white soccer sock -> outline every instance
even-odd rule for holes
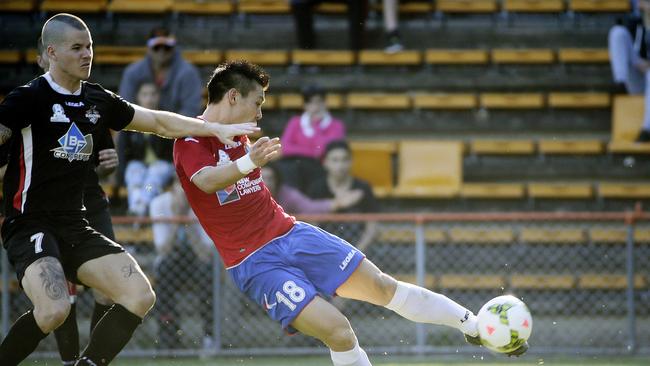
[[[398,281],[396,291],[392,300],[385,307],[414,322],[436,324],[449,326],[458,329],[462,332],[471,336],[478,336],[478,331],[477,318],[473,313],[462,306],[443,295],[435,293],[424,288],[404,282]]]
[[[355,346],[352,350],[340,352],[336,352],[330,349],[331,357],[334,366],[372,366],[365,351],[361,348],[358,343]]]

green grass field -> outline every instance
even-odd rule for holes
[[[374,366],[441,366],[445,365],[458,366],[568,366],[586,365],[603,366],[608,365],[645,366],[650,365],[650,358],[626,358],[600,357],[578,358],[561,358],[555,357],[516,359],[499,358],[491,357],[484,359],[478,358],[472,361],[466,360],[472,356],[455,357],[434,355],[417,358],[392,356],[373,356],[372,360]],[[306,357],[267,357],[257,356],[249,358],[213,358],[205,360],[189,359],[119,359],[110,364],[117,366],[239,366],[331,366],[328,356]],[[59,360],[51,359],[49,360],[34,360],[22,363],[21,365],[56,366],[61,365]]]

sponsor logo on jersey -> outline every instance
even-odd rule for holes
[[[77,102],[73,102],[67,101],[65,103],[66,106],[75,107],[83,107],[85,104],[81,101]]]
[[[225,146],[225,150],[227,150],[231,149],[236,148],[242,145],[243,144],[239,141],[237,141],[234,146],[226,145]]]
[[[56,158],[67,159],[70,163],[74,160],[85,161],[89,160],[93,150],[93,139],[91,134],[83,135],[75,123],[72,123],[68,131],[58,139],[60,146],[51,150]]]
[[[53,104],[52,108],[53,114],[50,119],[51,122],[65,123],[69,123],[71,121],[70,120],[65,114],[64,108],[59,104]]]
[[[277,304],[277,302],[275,302],[271,304],[269,304],[268,299],[266,294],[264,294],[264,304],[265,308],[267,311],[273,309]]]
[[[230,203],[240,200],[239,192],[234,184],[229,186],[222,190],[216,192],[220,205],[224,205]],[[221,166],[231,162],[229,155],[223,150],[219,149],[217,155],[218,157],[217,166]]]
[[[357,251],[358,250],[352,249],[347,255],[344,260],[343,260],[339,266],[339,267],[342,271],[346,269],[352,259]]]
[[[99,119],[101,116],[94,105],[91,107],[86,112],[85,117],[88,118],[91,123],[96,124]]]
[[[192,142],[199,143],[199,142],[196,138],[192,137],[187,137],[183,140],[187,142]]]

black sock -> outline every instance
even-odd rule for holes
[[[114,304],[100,320],[92,332],[89,343],[76,365],[92,365],[97,366],[109,364],[128,342],[136,328],[141,324],[142,318],[134,314],[119,304]]]
[[[90,334],[92,334],[92,332],[96,326],[99,321],[110,308],[111,308],[112,304],[108,305],[101,304],[97,302],[95,302],[93,311],[90,324]]]
[[[40,341],[47,336],[38,326],[33,315],[33,310],[29,310],[19,318],[13,325],[0,345],[0,365],[7,366],[12,366],[17,365],[35,350]]]
[[[59,353],[64,364],[65,365],[71,364],[78,358],[80,349],[79,348],[79,334],[76,319],[76,304],[72,302],[70,312],[64,323],[54,331],[55,338],[58,346]]]

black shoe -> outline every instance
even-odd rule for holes
[[[529,347],[528,343],[524,342],[521,346],[516,349],[505,354],[510,357],[518,357],[522,355],[528,351]],[[464,334],[465,339],[467,343],[478,346],[482,346],[482,343],[479,335],[475,336],[471,336],[467,334]]]
[[[645,143],[650,142],[650,131],[642,129],[636,139],[635,142],[641,143]]]
[[[522,355],[528,351],[529,347],[529,346],[526,340],[521,346],[514,350],[507,353],[506,354],[507,356],[512,357],[518,357]]]

